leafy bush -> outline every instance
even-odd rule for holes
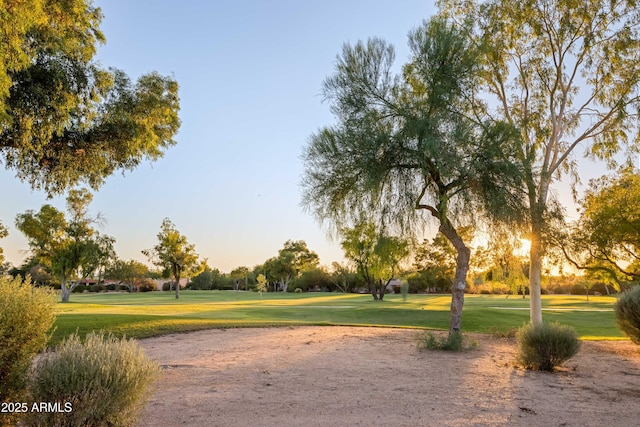
[[[581,344],[576,334],[574,329],[569,326],[551,322],[553,323],[544,323],[535,325],[529,324],[519,329],[516,335],[518,351],[516,357],[517,363],[526,368],[532,370],[553,371],[555,367],[574,356],[578,351]]]
[[[297,287],[296,289],[295,287],[294,293],[301,293],[303,292],[301,288]]]
[[[34,288],[29,277],[24,282],[20,277],[14,278],[5,276],[0,278],[0,402],[19,402],[25,390],[27,373],[32,360],[36,353],[44,348],[50,336],[48,332],[55,320],[55,293],[48,288]],[[10,414],[0,412],[0,425],[10,425],[15,423]]]
[[[621,294],[614,307],[615,313],[616,323],[619,329],[624,333],[636,344],[640,345],[640,286],[635,286]]]
[[[89,289],[90,291],[91,292],[96,292],[94,293],[103,292],[107,289],[104,284],[98,283],[91,285]]]
[[[72,293],[83,293],[88,288],[84,285],[77,285],[72,291]]]
[[[457,332],[451,333],[446,337],[443,336],[439,338],[430,332],[419,333],[417,337],[417,347],[422,350],[433,350],[456,351],[463,351],[475,349],[478,347],[477,341],[473,341],[469,342],[463,335],[461,332]]]
[[[29,413],[26,420],[28,425],[37,426],[44,425],[67,426],[134,426],[152,385],[159,376],[160,372],[158,365],[145,356],[138,344],[134,340],[120,339],[100,333],[89,333],[84,343],[75,334],[71,336],[53,353],[46,354],[34,368],[30,384],[31,396],[34,402],[59,402],[69,408],[70,412],[35,412]]]
[[[148,292],[157,290],[157,288],[156,284],[153,280],[149,279],[144,279],[137,281],[137,288],[139,292]]]
[[[170,282],[164,282],[162,285],[162,290],[165,291],[171,291],[172,289],[172,283]]]

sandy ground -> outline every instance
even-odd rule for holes
[[[578,354],[556,373],[530,372],[514,366],[515,341],[479,335],[470,336],[479,343],[479,349],[461,353],[417,350],[415,330],[339,327],[297,327],[287,328],[211,330],[140,340],[147,354],[163,366],[163,375],[143,412],[141,426],[507,426],[640,426],[640,348],[629,342],[585,342]]]

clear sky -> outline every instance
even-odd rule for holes
[[[300,206],[301,151],[311,133],[334,120],[320,94],[322,81],[333,71],[334,61],[343,44],[377,35],[396,45],[398,66],[408,58],[407,33],[435,12],[433,2],[421,0],[268,0],[182,0],[95,0],[105,16],[101,27],[108,41],[100,47],[97,59],[106,67],[120,68],[133,78],[154,70],[164,75],[172,74],[180,85],[182,126],[175,146],[167,150],[164,158],[152,164],[146,162],[130,173],[113,175],[95,194],[90,213],[100,213],[108,220],[100,232],[115,237],[118,257],[146,261],[140,250],[154,247],[163,218],[169,217],[211,266],[227,272],[240,265],[254,266],[275,255],[287,239],[303,240],[319,255],[323,265],[343,258],[338,243],[329,241],[325,231]],[[27,254],[27,242],[14,225],[16,215],[30,209],[37,210],[47,202],[64,210],[64,197],[50,199],[14,178],[15,172],[0,169],[0,219],[9,228],[10,236],[0,242],[9,261],[19,265]]]

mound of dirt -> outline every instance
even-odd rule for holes
[[[556,373],[530,372],[514,366],[515,341],[480,335],[470,335],[478,344],[478,349],[460,353],[417,350],[415,330],[375,328],[331,327],[290,327],[284,328],[209,330],[140,340],[147,354],[163,367],[164,373],[146,407],[141,420],[141,426],[429,426],[621,426],[640,425],[640,351],[630,342],[584,342],[580,352]]]

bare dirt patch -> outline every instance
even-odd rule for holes
[[[640,353],[631,342],[585,342],[578,354],[557,373],[529,372],[514,366],[515,341],[480,335],[469,336],[479,343],[479,349],[461,353],[417,350],[415,330],[337,327],[296,327],[286,328],[210,330],[184,334],[169,335],[140,341],[147,354],[163,367],[164,373],[142,415],[142,426],[446,426],[640,426]]]

